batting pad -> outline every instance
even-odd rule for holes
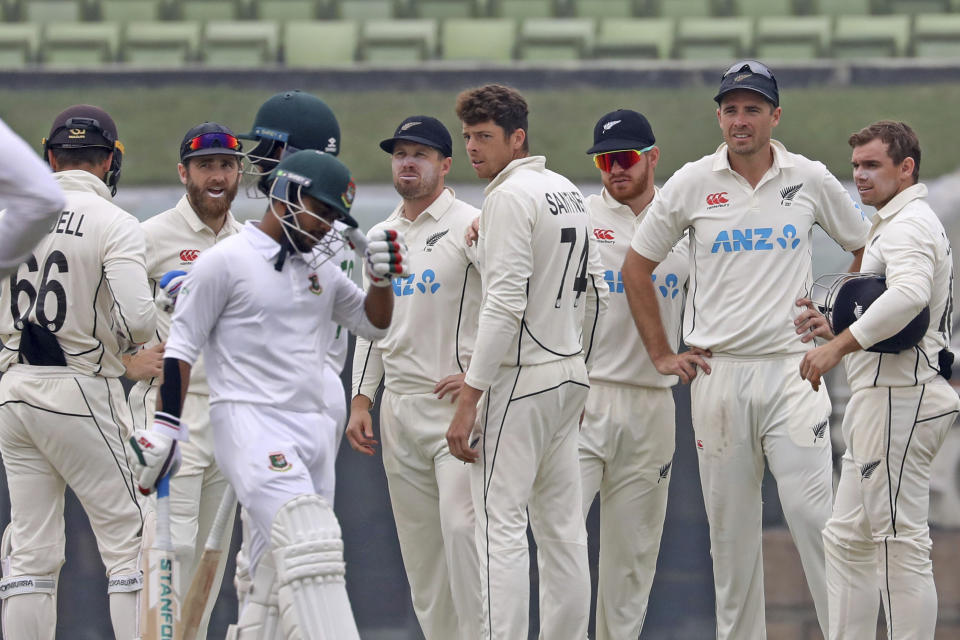
[[[56,576],[11,576],[11,560],[12,546],[11,542],[12,528],[8,525],[4,530],[0,544],[0,566],[2,566],[2,579],[0,579],[0,600],[2,604],[0,619],[4,636],[11,638],[53,638],[55,634],[56,618]]]
[[[329,503],[320,495],[301,495],[287,502],[276,515],[271,532],[271,546],[276,569],[281,620],[287,640],[360,640],[345,587],[345,569],[341,531],[336,517]]]
[[[278,606],[276,594],[276,573],[271,555],[265,554],[260,561],[246,597],[242,603],[238,623],[229,629],[225,640],[283,640],[283,636],[278,618]]]

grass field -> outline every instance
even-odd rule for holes
[[[104,107],[114,116],[127,150],[123,167],[123,185],[176,183],[177,148],[185,130],[204,120],[217,120],[239,132],[248,131],[258,106],[274,92],[268,89],[238,89],[227,86],[132,88],[93,87],[83,90],[17,90],[0,92],[0,117],[30,142],[38,145],[54,116],[70,103],[87,102]],[[617,108],[634,108],[646,114],[652,122],[662,153],[658,176],[661,181],[686,162],[713,151],[720,140],[712,98],[714,87],[608,90],[579,88],[569,91],[525,91],[531,109],[530,128],[531,152],[548,156],[548,166],[575,180],[596,180],[596,171],[584,152],[591,145],[593,125],[602,114]],[[953,171],[959,166],[960,130],[953,119],[954,105],[960,103],[960,85],[936,84],[898,87],[782,89],[783,118],[774,135],[794,151],[825,162],[839,178],[849,179],[849,149],[845,141],[850,133],[875,120],[886,118],[903,119],[917,130],[924,152],[921,173],[927,179]],[[327,100],[339,118],[343,134],[343,159],[351,169],[358,183],[390,181],[387,157],[377,146],[406,115],[432,114],[445,122],[455,139],[452,181],[463,182],[474,179],[459,142],[459,125],[453,110],[455,92],[423,92],[367,91],[338,94],[334,87],[301,87]]]

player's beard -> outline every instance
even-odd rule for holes
[[[439,172],[431,171],[428,173],[419,172],[419,181],[409,183],[403,182],[397,178],[394,179],[394,185],[397,192],[400,196],[406,200],[416,200],[430,195],[436,192],[440,179]]]
[[[630,181],[616,182],[614,181],[617,176],[610,174],[603,176],[603,182],[609,194],[617,201],[624,204],[635,198],[644,192],[647,188],[650,167],[645,167],[636,177],[632,176]]]
[[[201,220],[217,220],[228,212],[237,194],[239,185],[239,177],[231,184],[224,185],[223,196],[216,198],[207,195],[207,187],[196,183],[188,179],[186,185],[187,194],[191,205]]]

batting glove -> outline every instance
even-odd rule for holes
[[[158,308],[162,311],[169,314],[173,312],[180,289],[182,283],[188,272],[180,270],[171,270],[164,274],[159,282],[160,291],[157,295],[155,302]]]
[[[186,440],[186,429],[175,416],[159,411],[155,414],[153,430],[136,429],[129,441],[138,461],[137,477],[138,489],[145,496],[153,492],[159,479],[168,475],[175,475],[181,465],[181,454],[177,440]]]
[[[367,237],[368,244],[365,254],[365,263],[368,277],[374,286],[382,287],[391,286],[392,278],[410,275],[408,250],[401,233],[394,230],[379,230],[370,232]]]

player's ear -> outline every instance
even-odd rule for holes
[[[452,164],[452,158],[448,156],[449,157],[443,157],[440,167],[440,172],[441,176],[446,176],[450,172]]]
[[[186,185],[187,181],[187,177],[188,171],[187,166],[183,163],[178,163],[177,167],[180,180],[182,184]]]

